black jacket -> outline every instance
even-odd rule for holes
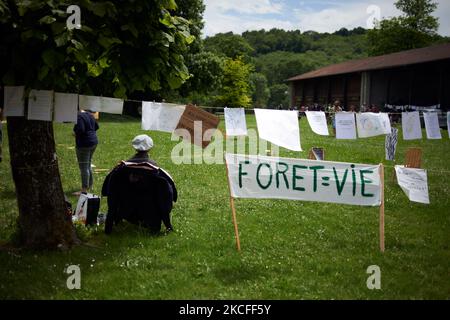
[[[76,138],[76,146],[79,148],[83,148],[92,147],[98,144],[98,140],[96,132],[99,128],[98,124],[92,114],[88,112],[78,112],[77,123],[74,127],[73,131],[75,132]]]
[[[178,194],[173,179],[164,170],[149,163],[131,163],[123,161],[111,171],[105,179],[102,189],[102,195],[108,197],[108,212],[105,225],[105,233],[110,234],[114,225],[124,219],[132,223],[142,225],[148,228],[153,232],[159,232],[161,228],[161,220],[167,229],[171,229],[170,214],[172,209],[173,203],[177,201]]]

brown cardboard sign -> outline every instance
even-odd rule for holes
[[[185,110],[182,115],[176,129],[186,129],[190,133],[191,143],[195,144],[204,148],[212,141],[203,141],[204,133],[209,129],[217,129],[220,119],[216,116],[204,110],[190,104],[186,106]]]

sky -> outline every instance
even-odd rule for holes
[[[372,28],[374,19],[386,18],[400,15],[400,11],[395,8],[394,4],[395,0],[350,0],[344,1],[330,0],[229,0],[204,0],[206,7],[204,14],[205,26],[203,30],[203,36],[211,36],[215,34],[232,31],[239,34],[245,31],[276,28],[288,30],[298,30],[305,31],[312,30],[320,32],[333,32],[342,28],[352,29],[356,27]],[[440,27],[438,31],[440,35],[450,36],[450,0],[435,0],[439,5],[433,15],[439,18]]]

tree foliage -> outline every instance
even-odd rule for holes
[[[82,92],[125,97],[127,93],[147,90],[156,91],[166,88],[177,88],[190,77],[183,56],[194,37],[190,33],[189,22],[185,19],[171,14],[178,9],[174,0],[131,1],[80,1],[82,29],[68,30],[66,26],[67,12],[67,1],[34,1],[18,0],[14,2],[7,2],[8,16],[2,18],[0,44],[2,51],[6,51],[6,69],[2,78],[6,84],[25,84],[30,87]]]
[[[438,23],[438,19],[432,16],[432,12],[436,9],[437,5],[434,1],[428,0],[398,0],[395,4],[397,8],[403,12],[402,16],[381,20],[376,27],[368,32],[369,50],[369,55],[379,55],[428,46],[434,43],[441,41],[443,38],[437,35]]]
[[[270,91],[268,87],[268,83],[267,79],[264,74],[255,72],[250,74],[250,86],[252,94],[252,106],[256,108],[263,108],[267,107],[267,103],[270,96]]]
[[[137,91],[158,91],[177,88],[190,77],[183,56],[194,39],[190,32],[189,21],[173,14],[178,9],[174,0],[135,1],[131,0],[105,1],[82,0],[77,3],[81,9],[81,29],[68,30],[66,23],[68,3],[63,0],[35,1],[24,0],[6,1],[0,2],[0,57],[1,61],[0,74],[5,85],[24,85],[29,89],[51,89],[59,91],[122,97]],[[68,216],[57,162],[52,123],[44,121],[30,121],[23,117],[8,118],[8,132],[10,156],[19,209],[19,237],[25,246],[52,248],[69,246],[77,242],[70,216]]]
[[[429,0],[398,0],[395,4],[396,7],[404,13],[403,17],[403,23],[406,28],[412,29],[425,34],[431,35],[435,35],[438,28],[439,27],[438,18],[432,16],[432,13],[437,9],[437,3],[433,1]]]
[[[250,106],[251,100],[250,93],[251,95],[251,89],[249,83],[249,77],[252,70],[252,66],[244,63],[240,57],[235,59],[227,58],[225,62],[223,73],[222,86],[220,93],[216,101],[221,107],[227,106],[228,107],[246,107]]]
[[[270,87],[270,98],[268,103],[269,107],[274,108],[279,108],[277,107],[285,108],[290,105],[289,104],[289,99],[288,92],[289,88],[287,84],[283,83],[279,84],[275,84]]]
[[[205,50],[233,59],[239,58],[245,60],[252,54],[254,50],[250,44],[240,35],[234,34],[231,32],[226,33],[221,33],[217,34],[212,37],[208,37],[204,40],[204,44]]]

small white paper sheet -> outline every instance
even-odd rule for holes
[[[226,132],[226,136],[243,136],[247,135],[247,128],[246,123],[245,112],[243,108],[224,108],[224,112]]]
[[[336,128],[336,139],[355,139],[357,138],[356,131],[355,114],[352,112],[339,112],[335,114]]]
[[[53,101],[53,91],[47,90],[34,90],[34,89],[30,91],[28,101],[28,120],[52,121]]]
[[[121,99],[106,97],[93,96],[79,95],[79,105],[81,110],[90,110],[95,112],[99,112],[117,114],[122,114],[123,110],[123,100]]]
[[[13,117],[18,116],[16,117],[24,116],[24,86],[4,86],[4,117]]]
[[[54,99],[54,121],[60,123],[77,123],[78,103],[78,94],[65,93],[61,93],[55,92]]]
[[[376,113],[367,112],[361,113],[356,114],[356,118],[358,134],[359,138],[365,138],[370,137],[387,134],[391,133],[391,127],[389,117],[387,113]]]
[[[158,103],[142,101],[142,130],[153,130],[172,133],[176,128],[185,109],[185,105],[180,105],[164,103]]]
[[[327,136],[329,135],[327,123],[325,113],[321,111],[305,111],[310,126],[313,132],[317,134]]]
[[[270,109],[254,109],[259,136],[261,138],[277,145],[294,151],[302,151],[300,143],[300,134],[297,111],[272,110]]]
[[[404,166],[396,165],[395,168],[398,183],[409,199],[410,201],[428,204],[430,203],[429,198],[428,186],[427,179],[427,174],[426,170],[422,169],[410,168],[405,168]]]
[[[409,140],[422,139],[422,133],[420,120],[420,116],[419,112],[415,111],[416,112],[402,112],[402,125],[403,139],[405,140]]]
[[[122,114],[123,112],[123,106],[124,102],[122,99],[106,97],[101,97],[101,110],[97,110],[100,112],[114,114]]]
[[[80,95],[79,96],[79,104],[80,110],[90,110],[96,112],[100,111],[101,107],[101,97],[94,96]]]
[[[438,114],[435,112],[425,112],[423,113],[425,125],[427,137],[429,139],[442,139],[442,138],[439,125]]]

